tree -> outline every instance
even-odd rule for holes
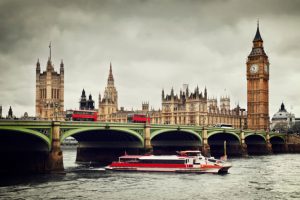
[[[288,131],[288,126],[287,122],[277,122],[273,128],[273,130],[277,131],[281,133],[287,133]]]
[[[293,133],[298,133],[299,135],[300,131],[300,121],[297,122],[293,125],[291,129]]]

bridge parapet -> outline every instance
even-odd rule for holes
[[[0,130],[4,130],[16,132],[21,132],[21,133],[34,135],[46,141],[50,149],[52,137],[52,122],[50,121],[35,121],[15,120],[0,120]]]
[[[60,130],[61,134],[61,141],[62,141],[67,137],[79,132],[91,131],[96,130],[112,130],[126,132],[131,133],[133,134],[138,133],[140,137],[144,137],[144,134],[145,124],[135,123],[129,123],[131,124],[125,123],[115,123],[95,122],[81,122],[75,121],[73,122],[61,122],[61,126]]]

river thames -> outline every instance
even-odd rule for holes
[[[202,199],[300,199],[300,154],[287,154],[264,156],[255,156],[247,158],[239,158],[229,159],[233,166],[226,175],[201,174],[152,173],[120,172],[105,171],[100,167],[90,168],[90,167],[75,164],[76,151],[72,150],[64,150],[64,163],[66,171],[66,175],[60,175],[48,174],[44,175],[22,176],[7,178],[0,180],[0,199],[85,199],[149,199],[193,199],[197,200]]]

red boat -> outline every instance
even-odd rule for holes
[[[212,158],[214,157],[209,158],[202,156],[200,151],[182,151],[177,155],[141,155],[126,155],[119,157],[118,161],[112,163],[104,169],[110,170],[121,171],[133,171],[156,172],[167,172],[190,173],[227,173],[229,168],[233,165],[222,160]]]

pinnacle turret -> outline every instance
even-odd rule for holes
[[[85,98],[86,97],[85,90],[83,88],[81,97],[83,98],[84,97]]]
[[[64,65],[63,60],[61,60],[60,67],[60,73],[63,73],[64,71]]]
[[[40,71],[40,63],[38,58],[36,65],[36,71]]]

